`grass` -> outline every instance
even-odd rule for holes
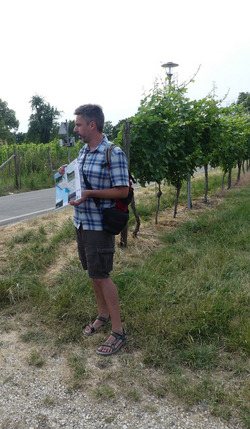
[[[72,371],[72,382],[70,386],[68,386],[68,391],[76,390],[81,388],[84,380],[88,378],[88,370],[86,366],[86,358],[84,352],[78,353],[74,352],[70,352],[68,355],[68,363]]]
[[[45,359],[40,355],[39,351],[35,350],[33,350],[28,358],[28,363],[30,366],[34,366],[38,368],[42,367],[45,363]]]
[[[98,399],[99,400],[104,398],[107,399],[112,399],[116,396],[114,388],[113,388],[108,385],[105,384],[95,388],[93,394],[94,398]]]
[[[227,419],[235,415],[247,426],[250,421],[248,416],[249,388],[247,376],[249,372],[249,316],[250,232],[249,228],[250,198],[249,180],[241,189],[233,189],[225,194],[218,205],[208,204],[205,210],[193,210],[186,217],[185,221],[177,221],[172,228],[172,206],[173,190],[168,187],[164,190],[161,206],[161,216],[158,227],[154,227],[154,188],[140,190],[138,196],[138,210],[142,218],[142,227],[137,240],[129,242],[128,250],[117,250],[115,267],[112,277],[118,286],[122,313],[129,339],[126,349],[117,358],[124,371],[114,368],[114,360],[98,360],[97,370],[106,373],[91,389],[95,399],[115,398],[121,388],[125,396],[134,402],[141,400],[141,389],[159,397],[174,395],[189,406],[201,404],[215,414]],[[62,225],[49,216],[47,223],[31,222],[28,230],[19,228],[18,233],[5,240],[5,252],[8,261],[0,272],[0,302],[3,313],[30,314],[31,325],[22,335],[22,341],[34,343],[54,342],[52,349],[65,350],[76,345],[79,351],[68,353],[68,363],[71,368],[74,388],[80,388],[93,376],[89,370],[86,349],[92,355],[100,340],[98,336],[87,343],[81,334],[83,323],[93,320],[96,315],[96,305],[87,274],[83,274],[77,255],[72,221],[68,219]],[[203,196],[204,179],[197,178],[192,185],[192,193],[201,200]],[[221,176],[217,173],[210,185],[210,203],[221,182]],[[43,359],[39,355],[30,357],[30,364],[39,366]],[[53,271],[59,260],[63,264]],[[181,205],[185,200],[185,194],[183,190]],[[45,329],[39,330],[39,323]],[[106,339],[106,327],[103,334]]]
[[[30,329],[28,329],[28,330],[20,335],[21,338],[23,342],[28,343],[34,343],[32,342],[39,344],[47,343],[47,337],[45,333],[38,330]]]

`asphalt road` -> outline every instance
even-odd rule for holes
[[[0,226],[18,222],[23,221],[29,218],[38,216],[46,214],[55,210],[55,188],[50,188],[41,190],[9,195],[0,197]]]

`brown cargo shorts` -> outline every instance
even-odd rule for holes
[[[113,258],[115,250],[115,236],[111,234],[104,231],[84,230],[80,227],[78,230],[76,227],[76,237],[77,241],[79,258],[81,262],[83,269],[88,271],[89,277],[95,279],[108,278],[110,272],[113,268]]]

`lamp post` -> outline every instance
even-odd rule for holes
[[[164,64],[163,63],[162,67],[167,69],[167,76],[169,80],[169,84],[171,85],[171,81],[173,74],[172,68],[176,67],[180,65],[172,62],[169,62]]]

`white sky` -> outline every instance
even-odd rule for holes
[[[250,5],[248,0],[170,0],[75,0],[71,1],[65,0],[2,0],[0,7],[0,29],[1,51],[0,82],[0,98],[8,103],[8,107],[14,110],[20,123],[19,131],[26,132],[31,111],[29,102],[33,94],[43,96],[51,105],[64,112],[59,120],[74,119],[74,109],[80,105],[87,103],[98,103],[104,108],[105,120],[111,120],[114,126],[120,120],[135,114],[145,91],[152,89],[156,77],[164,77],[164,70],[160,65],[169,61],[177,62],[180,66],[175,69],[179,84],[190,79],[201,66],[194,83],[190,83],[188,94],[191,99],[198,99],[207,95],[216,84],[216,94],[221,98],[230,90],[225,103],[230,104],[236,100],[240,92],[250,92],[250,36],[249,25]]]

